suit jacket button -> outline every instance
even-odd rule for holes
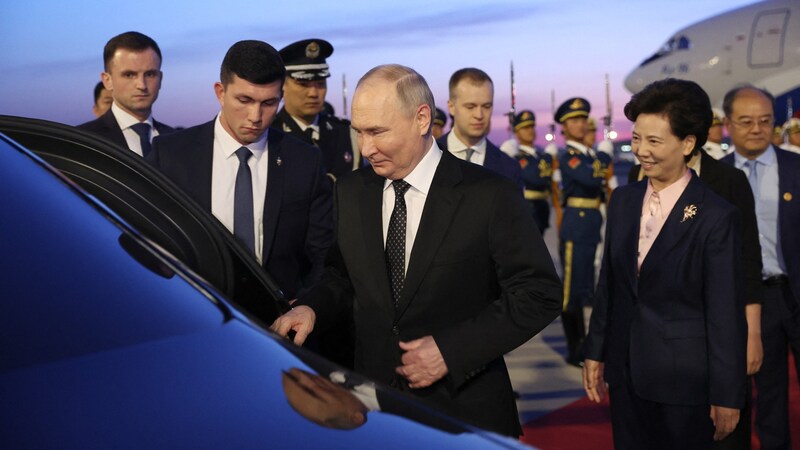
[[[396,336],[399,335],[400,331],[398,326],[393,326],[392,329],[392,334]]]

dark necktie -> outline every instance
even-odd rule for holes
[[[473,148],[467,148],[463,151],[465,151],[465,160],[471,162],[471,158],[475,151]]]
[[[313,145],[318,146],[318,140],[314,138],[314,130],[313,128],[309,126],[304,132],[304,133],[308,139]]]
[[[254,221],[253,204],[253,189],[251,172],[247,162],[252,154],[250,150],[246,147],[241,147],[236,151],[236,155],[239,160],[239,166],[235,183],[234,212],[234,233],[255,255]]]
[[[132,125],[131,127],[139,136],[140,140],[140,144],[142,151],[142,156],[145,157],[148,155],[151,149],[150,136],[150,124],[142,122]]]
[[[395,203],[390,220],[388,230],[385,250],[388,274],[391,282],[392,297],[395,308],[398,306],[405,276],[405,251],[406,229],[407,211],[404,196],[410,185],[406,182],[402,180],[396,180],[392,182],[395,193]]]

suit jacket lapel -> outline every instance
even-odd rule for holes
[[[281,158],[283,134],[276,132],[268,132],[268,161],[267,184],[263,216],[263,234],[262,261],[267,261],[269,256],[276,231],[278,217],[281,207],[284,190],[284,171],[281,166],[282,162]]]
[[[692,178],[673,208],[646,257],[642,264],[640,273],[644,273],[651,265],[656,264],[662,259],[662,255],[667,252],[680,242],[682,237],[692,226],[697,220],[697,215],[702,214],[703,202],[703,190],[702,183],[697,176],[692,173]],[[694,209],[693,215],[689,209]]]
[[[281,123],[281,131],[305,142],[313,145],[313,141],[305,133],[287,111],[284,108],[279,111],[278,116]]]
[[[614,222],[614,226],[618,225],[623,228],[615,236],[621,236],[621,243],[616,245],[622,248],[615,248],[614,252],[623,255],[624,259],[622,264],[625,269],[623,273],[629,283],[636,290],[638,282],[638,244],[640,229],[642,203],[643,203],[648,181],[644,180],[633,184],[636,193],[630,196],[628,204],[621,204],[615,208],[617,215],[621,215],[626,218]],[[638,220],[628,220],[631,216],[636,217]],[[639,215],[634,214],[639,211]]]
[[[128,149],[128,145],[123,133],[111,109],[109,109],[102,117],[102,121],[107,128],[114,142],[126,149]]]
[[[358,201],[360,218],[363,232],[365,252],[364,261],[375,262],[373,282],[373,291],[377,302],[388,310],[394,307],[391,295],[390,282],[388,276],[384,248],[382,217],[383,189],[385,178],[379,176],[370,169],[365,167],[365,179],[362,191],[358,193]]]
[[[445,237],[450,226],[456,209],[462,196],[454,187],[459,183],[462,177],[457,158],[445,150],[435,173],[426,201],[417,234],[408,264],[405,280],[396,318],[399,319],[408,307],[426,274],[431,263]]]
[[[486,149],[483,166],[490,169],[495,169],[499,164],[499,149],[495,152],[492,147],[494,146],[487,139],[486,145]]]

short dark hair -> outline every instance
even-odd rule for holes
[[[108,72],[110,62],[118,49],[125,49],[135,51],[143,51],[149,48],[153,49],[158,56],[161,62],[162,56],[160,49],[155,41],[151,38],[141,33],[133,31],[129,31],[118,35],[110,39],[107,43],[104,48],[103,54],[105,71]]]
[[[94,103],[96,104],[98,100],[99,99],[103,89],[105,88],[103,83],[102,82],[98,82],[95,87],[94,90]]]
[[[220,80],[222,84],[226,85],[233,81],[233,75],[252,83],[262,85],[279,81],[283,82],[286,76],[286,68],[277,50],[270,45],[262,41],[252,40],[242,40],[230,47],[223,60],[220,71]]]
[[[454,98],[455,88],[462,80],[466,79],[475,84],[481,84],[488,82],[493,85],[493,82],[487,73],[480,69],[469,67],[471,68],[462,68],[453,73],[449,81],[449,94],[450,98]]]
[[[669,78],[651,83],[638,93],[633,95],[631,99],[624,107],[625,116],[634,123],[640,114],[654,114],[666,116],[673,134],[682,140],[691,135],[695,135],[696,141],[692,154],[696,153],[706,142],[709,129],[713,120],[713,113],[708,95],[698,84],[692,81]],[[691,154],[685,159],[691,159]]]
[[[769,100],[774,112],[775,97],[766,89],[758,88],[748,83],[737,85],[726,93],[723,100],[723,111],[726,117],[730,118],[732,113],[732,105],[739,93],[744,90],[753,90],[762,94]]]

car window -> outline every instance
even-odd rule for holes
[[[0,371],[82,355],[123,346],[218,328],[225,319],[224,310],[180,276],[163,260],[156,257],[140,240],[106,217],[57,177],[35,162],[28,156],[0,141],[0,199],[6,211],[0,218],[0,255],[3,259],[3,269],[0,273],[2,312],[0,316]]]

